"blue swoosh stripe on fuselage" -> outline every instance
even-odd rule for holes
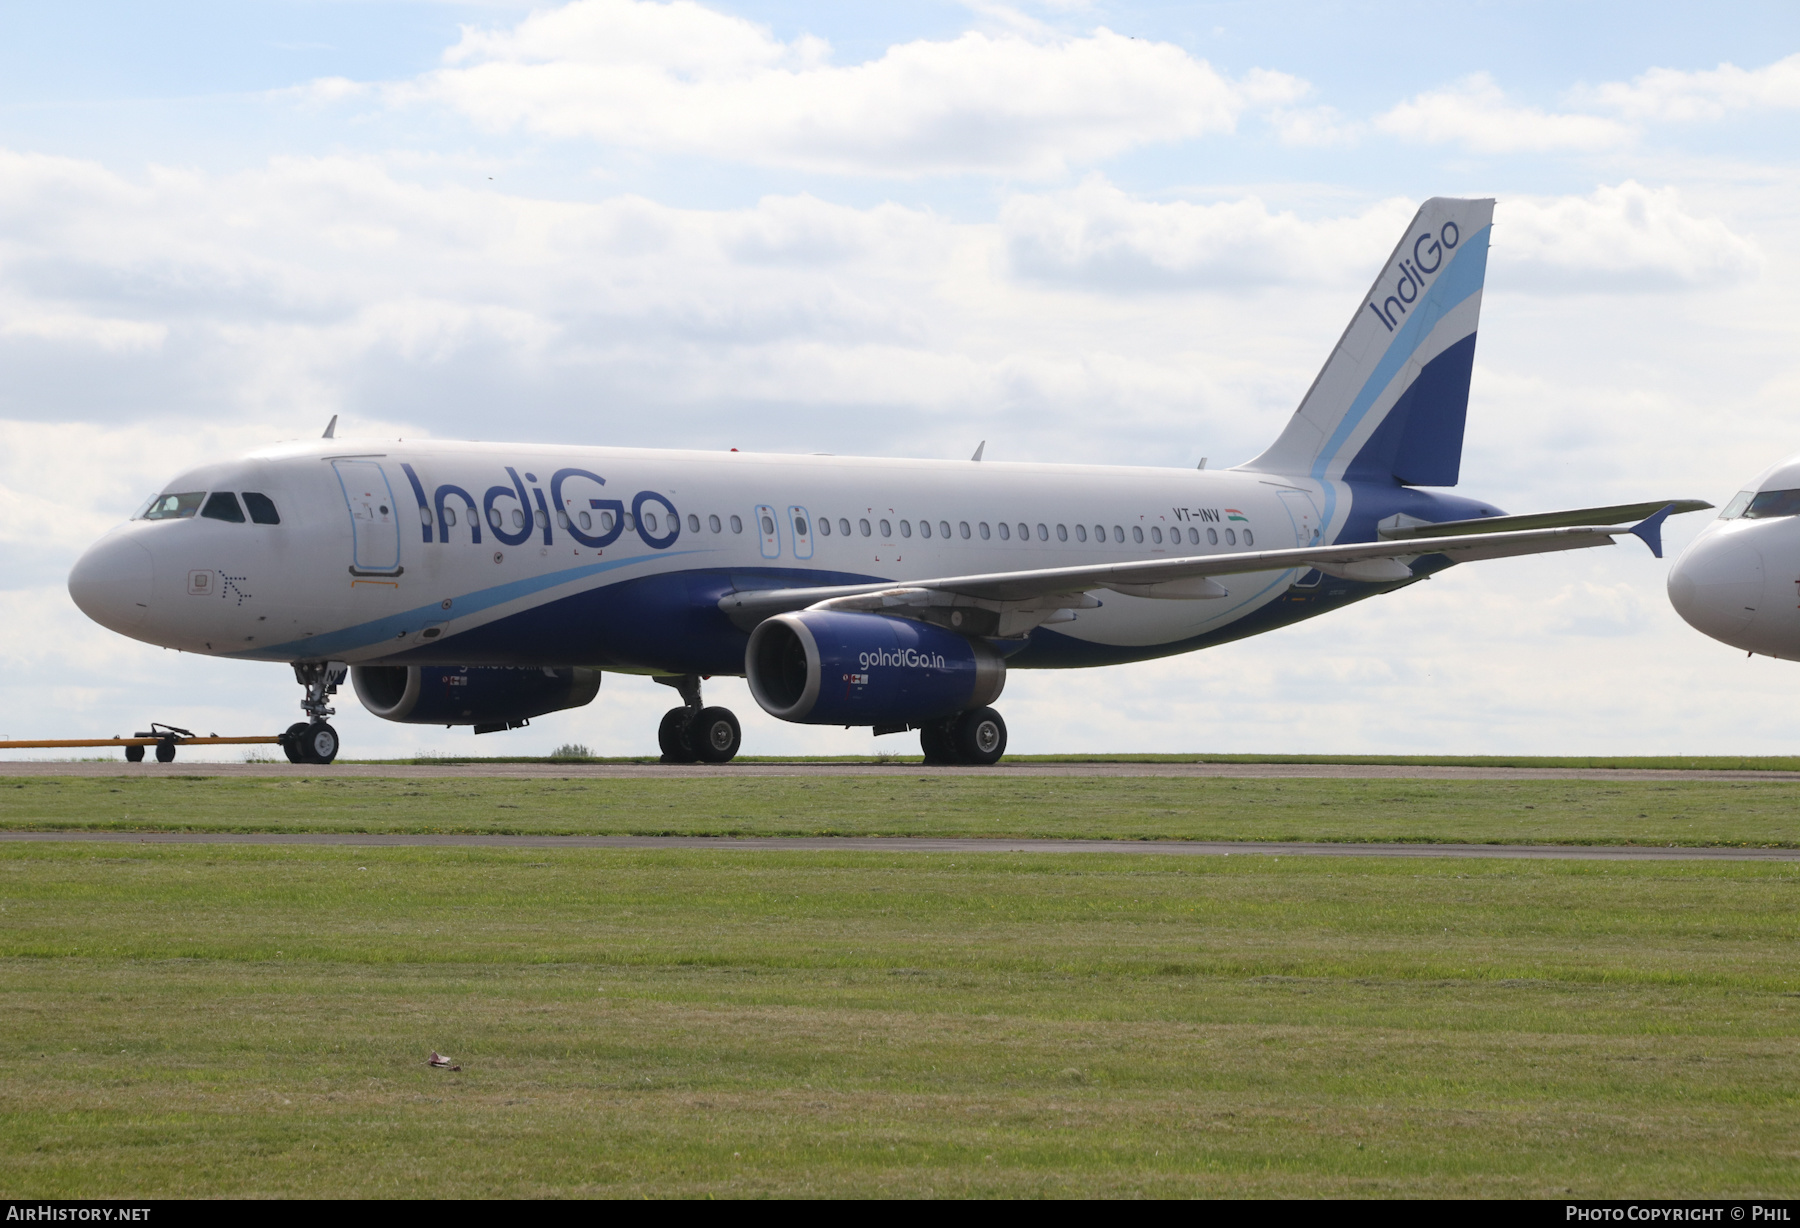
[[[228,654],[239,658],[288,660],[297,655],[321,660],[397,638],[442,617],[444,611],[438,602],[296,641]],[[685,555],[714,553],[710,551],[691,550],[605,561],[513,581],[452,598],[453,617],[462,617],[614,569]]]
[[[1478,248],[1465,249],[1424,294],[1380,360],[1321,451],[1309,476],[1324,483],[1326,506],[1322,515],[1325,526],[1332,525],[1337,498],[1335,484],[1325,479],[1328,468],[1379,397],[1440,321],[1462,302],[1481,290],[1484,284],[1491,224],[1470,238],[1480,240]],[[1427,324],[1425,308],[1428,303],[1441,308]]]

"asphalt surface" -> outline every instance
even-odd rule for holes
[[[1039,840],[840,837],[796,838],[649,837],[409,834],[25,832],[0,832],[0,842],[71,842],[116,844],[285,845],[372,847],[428,847],[678,849],[832,852],[995,854],[1047,854],[1094,853],[1194,856],[1299,856],[1417,858],[1466,858],[1607,861],[1800,861],[1800,849],[1654,846],[1174,841]]]
[[[212,776],[223,777],[258,777],[542,779],[806,777],[886,777],[982,776],[987,778],[1098,777],[1397,779],[1477,780],[1624,780],[1800,782],[1800,772],[1649,769],[1462,767],[1359,764],[1191,763],[1004,763],[990,767],[945,767],[908,763],[742,763],[717,765],[503,763],[398,765],[341,763],[324,767],[269,763],[183,761],[163,765],[151,762],[0,761],[0,777]]]

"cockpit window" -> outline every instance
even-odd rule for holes
[[[159,520],[189,518],[197,513],[205,496],[205,492],[166,493],[152,500],[140,518],[147,520]]]
[[[242,498],[253,522],[266,525],[277,525],[281,523],[280,517],[272,500],[264,494],[256,492],[243,492]]]
[[[1728,520],[1740,517],[1754,497],[1756,492],[1750,491],[1740,491],[1728,503],[1720,514],[1720,519]]]
[[[1800,489],[1757,492],[1740,514],[1747,519],[1774,518],[1800,515]]]
[[[208,499],[201,513],[202,517],[234,523],[244,523],[245,517],[234,494],[230,492],[219,491],[212,494]]]

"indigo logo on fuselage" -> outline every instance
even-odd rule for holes
[[[455,484],[440,484],[429,497],[412,464],[403,462],[400,467],[407,477],[419,506],[424,544],[451,542],[454,530],[467,530],[469,544],[480,545],[484,523],[494,538],[507,545],[521,545],[539,531],[543,546],[553,545],[557,528],[576,543],[596,549],[611,545],[630,527],[648,547],[661,550],[671,547],[681,534],[681,518],[670,499],[655,491],[639,491],[631,500],[629,513],[623,500],[577,496],[564,499],[564,483],[579,480],[604,488],[606,479],[587,470],[564,468],[551,474],[548,500],[536,474],[504,466],[508,484],[489,486],[479,502],[469,491]],[[645,503],[661,504],[667,531],[659,536],[657,515],[644,513]]]
[[[1409,307],[1417,302],[1424,289],[1426,280],[1443,266],[1447,252],[1456,248],[1461,232],[1454,221],[1447,221],[1436,236],[1429,232],[1421,234],[1415,240],[1410,258],[1402,257],[1395,266],[1399,275],[1392,293],[1383,298],[1379,306],[1372,300],[1367,305],[1391,334],[1395,330],[1398,318],[1405,315]]]

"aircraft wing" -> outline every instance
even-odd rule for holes
[[[1297,569],[1316,569],[1340,578],[1370,582],[1399,582],[1412,579],[1411,560],[1427,555],[1444,555],[1454,563],[1612,545],[1619,535],[1637,535],[1661,558],[1660,526],[1679,506],[1688,511],[1697,501],[1669,502],[1651,506],[1662,508],[1633,526],[1565,525],[1257,551],[851,585],[740,591],[720,599],[719,607],[741,625],[752,625],[773,614],[805,608],[885,610],[904,615],[907,607],[982,607],[1004,615],[999,625],[1067,620],[1042,615],[1099,605],[1088,593],[1104,589],[1135,596],[1174,599],[1216,599],[1230,595],[1215,577]],[[1483,528],[1512,517],[1462,523]]]

